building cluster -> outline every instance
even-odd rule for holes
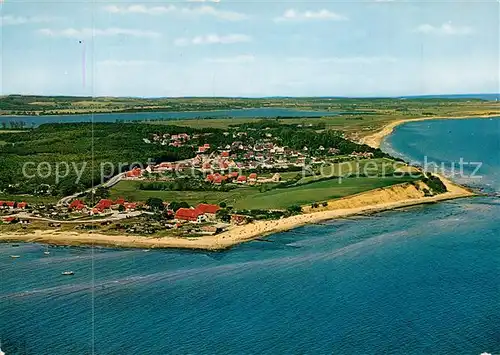
[[[27,208],[28,206],[29,205],[25,202],[7,201],[0,201],[0,210],[23,210]]]
[[[152,143],[159,144],[164,146],[169,145],[167,146],[179,147],[183,146],[187,143],[193,138],[199,138],[196,135],[192,137],[186,133],[175,134],[171,135],[166,133],[167,134],[153,134],[151,139],[145,138],[143,139],[145,143]]]
[[[75,212],[86,213],[90,215],[97,215],[112,211],[121,209],[125,212],[130,212],[135,211],[139,207],[143,205],[136,202],[128,202],[122,198],[120,198],[115,201],[108,199],[101,199],[95,206],[91,208],[86,205],[83,201],[79,200],[74,200],[69,204],[68,209]],[[122,208],[119,207],[122,206]]]

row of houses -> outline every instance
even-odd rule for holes
[[[0,201],[0,209],[26,209],[28,206],[29,205],[25,202],[7,201]]]
[[[123,199],[124,198],[120,198],[115,201],[108,199],[101,199],[93,208],[89,208],[83,201],[77,199],[71,202],[68,208],[73,211],[83,212],[87,212],[91,215],[100,214],[112,210],[118,210],[122,205],[125,211],[133,211],[137,209],[140,204],[133,202],[128,202]]]
[[[207,175],[206,181],[214,184],[219,185],[225,182],[232,182],[240,184],[252,183],[256,183],[258,180],[258,176],[256,173],[252,173],[247,176],[241,175],[237,172],[231,172],[226,175],[222,175],[218,173],[212,174]]]
[[[181,221],[186,221],[202,223],[202,222],[215,220],[217,212],[221,209],[219,206],[211,204],[200,204],[193,208],[181,208],[176,211],[175,215],[175,219]]]

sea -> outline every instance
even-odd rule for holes
[[[288,117],[300,118],[315,117],[336,116],[341,112],[308,110],[301,110],[282,108],[254,108],[250,109],[214,110],[205,111],[159,112],[110,113],[82,114],[74,115],[53,115],[31,116],[27,115],[9,116],[0,116],[0,123],[22,122],[29,127],[34,127],[48,123],[70,123],[93,122],[118,122],[153,121],[191,119],[205,119],[226,118],[230,117],[235,118],[265,118]]]
[[[199,252],[176,250],[138,250],[95,248],[49,247],[50,255],[45,255],[46,246],[37,244],[0,244],[0,336],[2,350],[7,354],[363,354],[500,354],[500,199],[494,195],[500,190],[499,168],[500,119],[471,119],[415,122],[398,127],[382,146],[414,161],[422,161],[426,155],[437,162],[451,163],[461,158],[468,162],[483,162],[475,187],[488,189],[489,195],[462,199],[310,225],[240,245],[224,252]],[[75,276],[62,276],[61,271],[75,271]]]

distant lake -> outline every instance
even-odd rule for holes
[[[91,122],[93,117],[93,122],[114,122],[118,120],[125,121],[169,120],[176,119],[217,118],[251,118],[298,117],[311,117],[334,116],[339,115],[339,112],[319,111],[308,111],[280,108],[256,108],[252,109],[242,109],[203,111],[169,112],[146,112],[124,113],[101,113],[97,114],[65,115],[29,116],[0,116],[0,122],[24,122],[29,125],[34,125],[36,126],[47,123],[62,123]]]

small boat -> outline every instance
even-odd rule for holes
[[[18,255],[11,255],[10,257],[14,259],[20,258],[22,256]]]
[[[48,248],[47,246],[45,252],[44,250],[44,255],[50,255],[50,253],[48,249]]]
[[[66,271],[62,272],[62,275],[65,276],[70,276],[74,275],[74,272],[72,271]]]
[[[19,247],[19,244],[12,244],[12,247]]]

